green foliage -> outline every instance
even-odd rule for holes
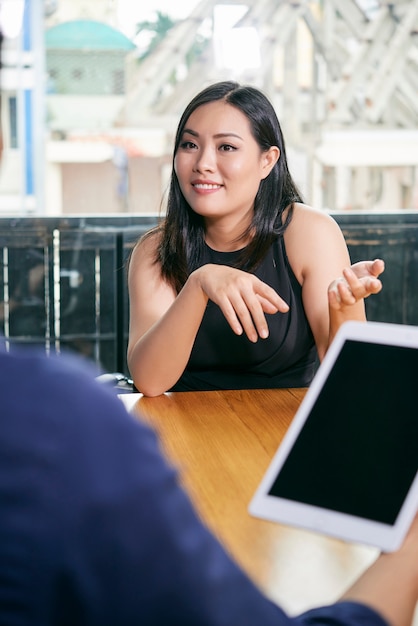
[[[168,33],[174,26],[178,24],[180,20],[175,20],[168,15],[160,11],[156,11],[156,20],[150,21],[149,20],[140,22],[136,25],[136,36],[142,33],[150,33],[150,41],[148,46],[137,59],[141,62],[149,56],[160,44],[164,40]],[[197,59],[207,46],[208,38],[198,33],[193,45],[187,53],[185,60],[188,67]]]
[[[148,48],[143,53],[139,59],[142,60],[149,56],[166,36],[168,32],[177,22],[168,15],[160,11],[156,11],[156,20],[152,21],[145,21],[139,22],[136,26],[136,35],[145,32],[143,31],[149,32],[152,36]]]

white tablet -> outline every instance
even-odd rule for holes
[[[249,511],[253,516],[318,531],[347,541],[372,545],[386,551],[393,551],[399,547],[418,509],[418,327],[374,322],[347,322],[340,328],[265,475],[250,504]]]

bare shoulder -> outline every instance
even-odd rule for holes
[[[154,308],[158,311],[167,306],[174,300],[176,295],[174,289],[163,277],[161,271],[161,265],[158,259],[158,249],[161,239],[161,232],[158,228],[144,235],[136,244],[133,250],[129,261],[128,272],[128,284],[130,300],[130,306],[133,313],[139,310],[143,313]],[[135,324],[132,322],[131,327]]]
[[[343,262],[343,266],[349,264],[348,252],[342,232],[334,218],[325,211],[300,203],[295,203],[292,218],[284,236],[288,258],[294,272],[301,283],[308,270],[322,261],[326,263]]]
[[[302,203],[295,203],[293,207],[293,212],[292,219],[289,226],[289,231],[296,231],[299,233],[312,228],[318,228],[335,229],[339,230],[339,227],[334,218],[325,211],[313,207]]]
[[[145,234],[135,245],[130,256],[128,267],[128,282],[131,299],[137,291],[142,292],[149,292],[151,288],[154,290],[160,289],[165,283],[161,274],[161,266],[158,260],[158,248],[161,238],[161,231],[157,229]]]
[[[138,265],[145,266],[154,265],[156,261],[158,248],[161,240],[161,231],[158,229],[154,229],[142,236],[135,245],[131,253],[129,263],[129,271],[135,270]]]
[[[297,247],[304,246],[309,242],[311,246],[316,244],[320,245],[325,239],[334,238],[340,239],[342,236],[341,229],[333,217],[326,212],[301,203],[295,203],[294,205],[292,218],[285,234],[286,247],[296,245]]]

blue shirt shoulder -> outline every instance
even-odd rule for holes
[[[263,595],[237,566],[197,517],[187,496],[179,485],[176,471],[163,459],[156,436],[146,425],[127,413],[112,391],[103,389],[80,360],[19,354],[9,355],[2,353],[0,357],[0,391],[2,408],[0,428],[0,622],[27,626],[77,623],[92,626],[143,624],[147,626],[190,625],[289,626],[293,623],[332,624],[383,626],[384,622],[370,609],[353,603],[343,603],[314,611],[292,619]]]

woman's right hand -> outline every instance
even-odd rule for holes
[[[255,342],[260,338],[268,337],[268,327],[265,314],[273,314],[279,312],[286,313],[289,308],[287,303],[278,295],[276,291],[252,274],[238,269],[223,265],[207,264],[195,270],[191,276],[197,279],[201,288],[208,298],[219,306],[232,329],[238,336],[244,332],[250,341]]]

